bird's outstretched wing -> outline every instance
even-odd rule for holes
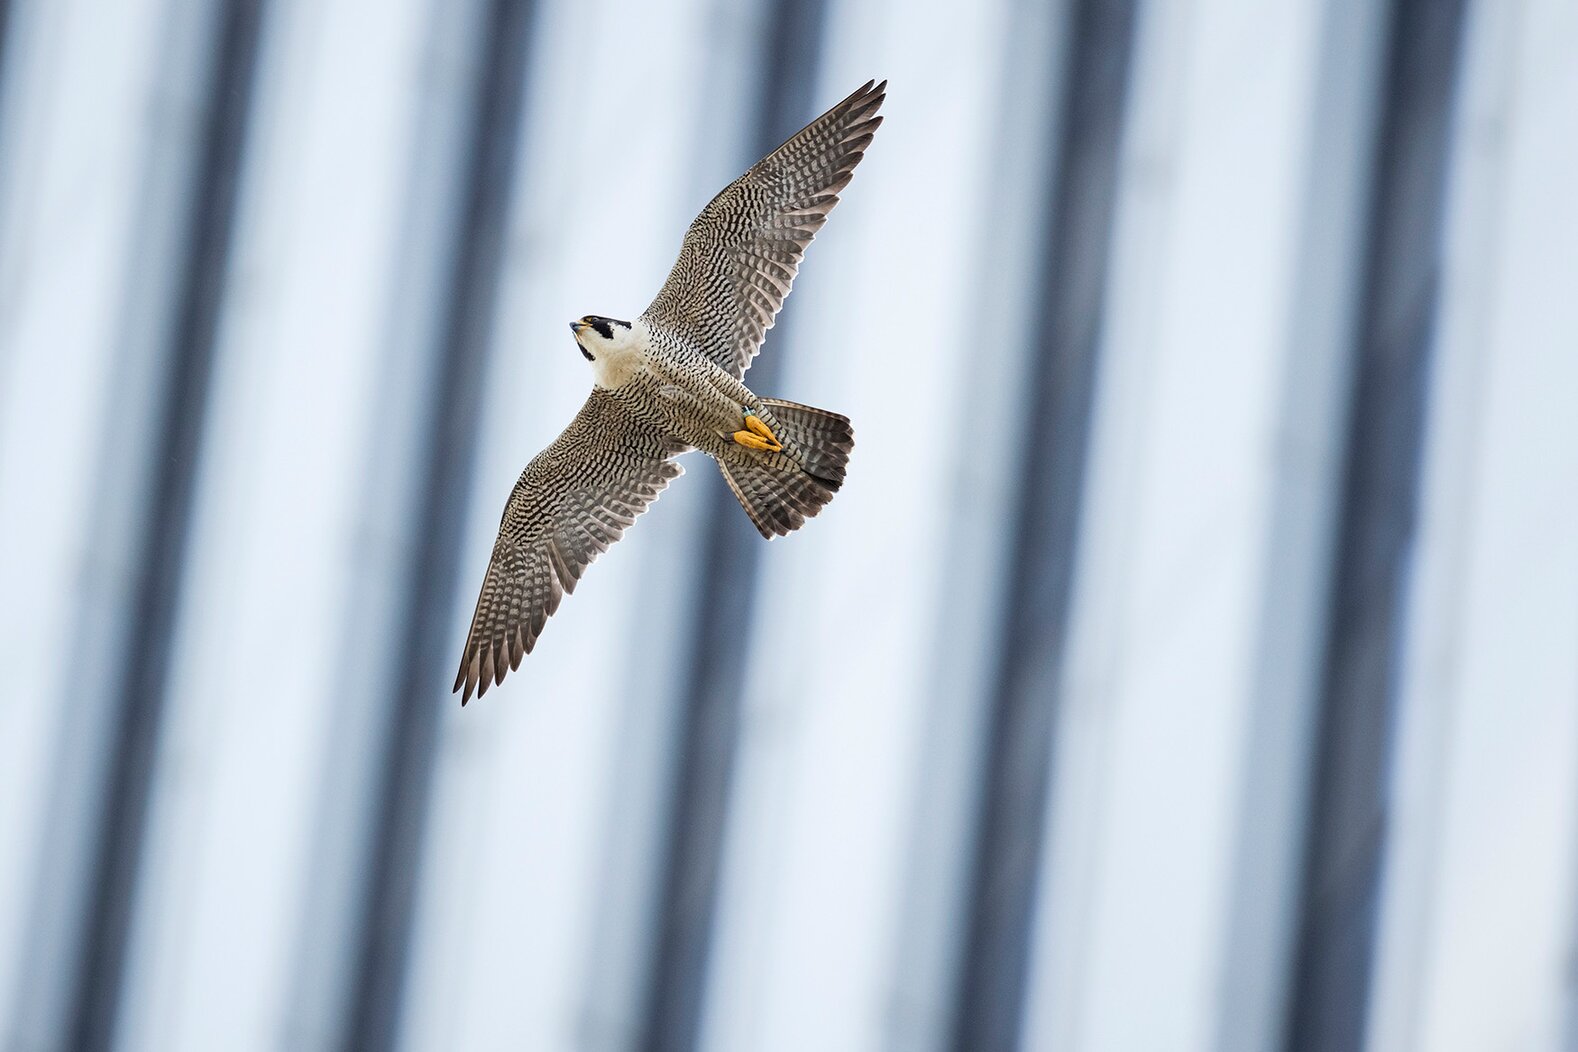
[[[462,704],[496,684],[531,651],[546,622],[592,561],[613,544],[682,469],[671,457],[685,448],[633,418],[604,390],[595,388],[573,422],[527,466],[508,500],[475,611],[453,690],[463,691]]]
[[[682,335],[737,378],[743,376],[787,296],[805,249],[831,212],[882,119],[877,113],[885,97],[885,82],[868,83],[801,130],[719,193],[691,224],[674,267],[659,294],[643,314],[645,318]]]

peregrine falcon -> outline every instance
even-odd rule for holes
[[[854,441],[850,421],[834,412],[757,395],[741,381],[791,288],[805,249],[833,209],[882,120],[885,82],[869,82],[787,140],[719,193],[691,223],[668,279],[652,303],[632,322],[590,314],[570,324],[579,353],[590,363],[594,384],[588,399],[565,431],[528,464],[508,499],[453,688],[466,701],[497,684],[531,652],[549,616],[595,558],[612,545],[681,470],[674,457],[695,448],[716,460],[729,487],[764,538],[788,534],[818,513],[840,488]]]

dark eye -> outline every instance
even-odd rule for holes
[[[599,317],[590,317],[586,320],[602,338],[606,340],[612,340],[612,328],[610,323],[610,319]]]

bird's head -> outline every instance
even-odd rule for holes
[[[628,346],[632,337],[632,323],[598,316],[587,316],[569,323],[579,350],[588,362],[596,363]]]

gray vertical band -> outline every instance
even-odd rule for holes
[[[8,55],[9,30],[11,19],[11,0],[0,0],[0,88],[4,87],[5,82],[4,73]],[[0,100],[0,112],[3,112],[3,100]]]
[[[1017,569],[1003,607],[980,804],[953,1030],[953,1046],[964,1049],[1006,1049],[1017,1044],[1023,1005],[1032,904],[1035,900],[1057,694],[1077,539],[1077,513],[1082,487],[1136,11],[1132,0],[1080,0],[1072,5],[1054,188],[1039,285],[1044,309],[1032,328],[1041,334],[1022,412],[1047,439],[1023,444],[1011,562]]]
[[[110,757],[77,964],[70,1027],[62,1034],[64,1047],[89,1050],[109,1048],[113,1042],[131,910],[143,845],[152,772],[167,686],[168,669],[193,503],[197,456],[204,427],[216,335],[231,244],[262,21],[262,0],[226,0],[216,26],[207,102],[187,224],[185,253],[174,306],[155,453],[149,465],[147,515],[139,530],[139,573],[132,595],[131,624],[114,707]]]
[[[710,487],[700,581],[690,617],[692,647],[680,697],[675,764],[667,810],[668,831],[659,878],[657,927],[647,979],[640,1048],[688,1050],[696,1045],[716,899],[729,785],[738,736],[739,696],[744,687],[746,649],[731,610],[750,609],[756,589],[761,540],[719,476],[707,472]],[[748,158],[741,158],[741,169],[774,148],[816,113],[814,96],[826,0],[778,0],[773,4],[764,41],[760,96]],[[779,370],[779,355],[762,354],[752,366],[750,381],[755,390],[771,390]],[[780,347],[794,312],[788,305],[773,334]]]
[[[0,0],[0,142],[4,142],[9,107],[13,104],[13,99],[7,96],[7,90],[13,87],[12,77],[16,76],[12,64],[13,29],[14,20],[12,0]],[[0,190],[4,190],[8,175],[7,168],[15,164],[13,158],[0,156]],[[0,234],[5,234],[6,216],[0,209]]]
[[[478,24],[480,56],[445,303],[433,353],[437,363],[419,447],[425,455],[409,516],[419,524],[397,631],[396,670],[388,712],[389,732],[375,790],[341,1045],[347,1049],[387,1049],[395,1046],[410,943],[422,843],[437,740],[439,706],[448,696],[455,642],[449,635],[451,602],[459,564],[459,543],[475,459],[479,420],[475,407],[481,395],[522,122],[526,70],[535,5],[525,0],[491,0]]]
[[[1425,399],[1439,293],[1446,168],[1464,13],[1463,0],[1400,0],[1394,5],[1372,192],[1363,304],[1359,316],[1340,523],[1334,564],[1315,769],[1300,902],[1300,931],[1286,1040],[1289,1050],[1350,1049],[1362,1044],[1367,1013],[1386,826],[1386,790],[1408,569],[1415,532]]]
[[[1305,189],[1297,222],[1295,268],[1274,411],[1279,424],[1278,468],[1270,480],[1265,573],[1258,600],[1257,643],[1248,695],[1247,726],[1230,886],[1230,911],[1216,999],[1215,1048],[1222,1052],[1253,1052],[1280,1042],[1288,1014],[1290,967],[1298,942],[1298,897],[1319,704],[1332,557],[1341,513],[1342,461],[1349,400],[1353,338],[1361,303],[1376,136],[1381,108],[1389,13],[1367,0],[1329,0],[1320,4],[1309,133],[1300,177]]]

